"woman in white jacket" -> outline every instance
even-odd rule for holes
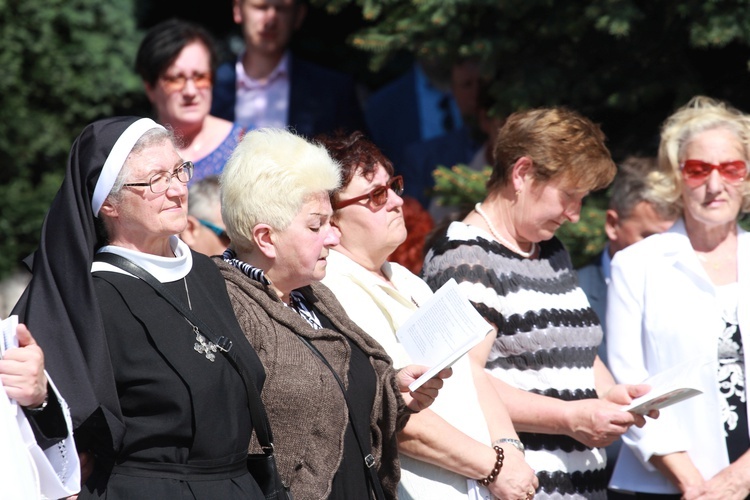
[[[662,410],[660,419],[641,429],[632,427],[623,437],[624,442],[610,487],[637,492],[636,498],[745,499],[750,493],[750,437],[746,391],[746,362],[743,346],[749,344],[750,324],[750,260],[750,235],[737,226],[738,214],[750,210],[750,188],[747,181],[750,152],[750,118],[722,102],[698,96],[668,118],[662,128],[659,160],[663,175],[654,181],[663,184],[665,197],[682,205],[682,217],[668,232],[650,237],[618,253],[613,260],[607,312],[608,350],[611,370],[618,380],[638,381],[684,362],[693,363],[689,375],[705,394]]]

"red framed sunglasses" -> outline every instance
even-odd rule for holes
[[[705,183],[712,171],[717,170],[722,178],[728,182],[733,183],[737,183],[741,182],[747,178],[747,166],[746,162],[742,160],[738,160],[717,164],[713,164],[700,160],[694,160],[690,159],[685,161],[681,166],[682,176],[685,183],[690,187],[696,187]]]
[[[367,198],[374,208],[379,208],[386,204],[388,199],[388,191],[393,190],[396,195],[401,196],[404,190],[404,184],[402,176],[393,176],[385,185],[376,187],[367,194],[346,200],[336,202],[334,208],[336,210],[353,204]]]

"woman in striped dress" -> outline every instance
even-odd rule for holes
[[[519,112],[510,116],[500,131],[495,144],[495,165],[487,187],[488,196],[463,221],[451,223],[446,233],[436,239],[426,258],[422,274],[434,290],[453,277],[483,316],[496,327],[496,332],[470,352],[471,359],[493,374],[493,384],[505,402],[526,449],[527,462],[536,470],[540,486],[535,498],[606,499],[605,454],[601,448],[613,442],[632,425],[644,425],[644,417],[621,411],[620,407],[648,390],[647,386],[617,385],[596,354],[602,335],[600,323],[579,286],[568,253],[553,233],[565,221],[577,222],[583,197],[593,190],[607,186],[616,172],[601,129],[582,116],[563,107]]]

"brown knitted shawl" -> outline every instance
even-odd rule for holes
[[[306,499],[328,498],[332,481],[342,459],[345,428],[348,421],[348,412],[341,390],[329,371],[296,336],[304,336],[324,355],[346,386],[351,351],[347,337],[368,355],[377,378],[376,393],[370,421],[372,450],[386,498],[397,499],[397,486],[400,476],[396,436],[408,419],[407,410],[398,389],[391,360],[380,345],[351,321],[331,291],[318,282],[299,290],[310,304],[314,306],[334,324],[337,331],[313,328],[293,310],[285,306],[272,290],[219,258],[214,258],[226,281],[230,299],[245,336],[258,353],[267,374],[261,395],[272,426],[277,463],[283,480],[290,485],[295,498]]]

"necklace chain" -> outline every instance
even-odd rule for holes
[[[184,277],[183,280],[185,288],[187,299],[188,305],[190,310],[192,311],[191,299],[190,298],[188,287],[186,280],[186,277]]]
[[[493,236],[501,243],[516,253],[526,258],[530,258],[537,250],[537,246],[536,242],[531,242],[531,248],[528,252],[523,250],[517,245],[512,243],[505,238],[501,236],[487,215],[481,207],[481,201],[474,206],[475,210],[485,222]]]

